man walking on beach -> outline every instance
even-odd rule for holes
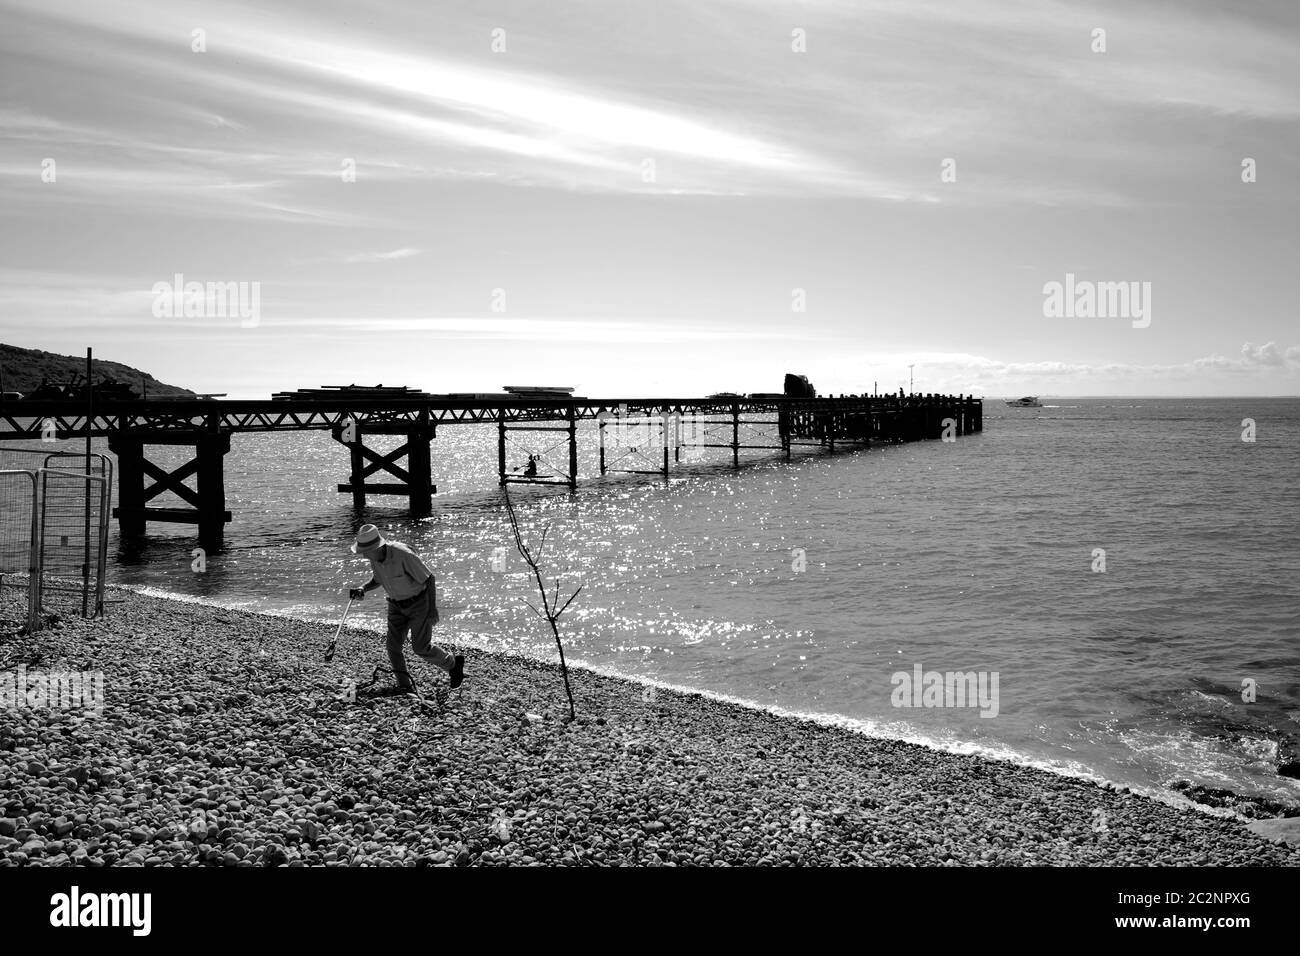
[[[366,592],[382,586],[388,595],[387,622],[387,651],[400,691],[410,691],[415,686],[406,668],[403,645],[409,629],[414,653],[449,673],[451,688],[459,687],[463,679],[464,655],[453,656],[431,642],[432,629],[439,619],[436,601],[436,583],[432,573],[419,556],[405,545],[385,540],[375,525],[366,524],[358,531],[352,552],[370,559],[373,574],[372,579],[360,588],[350,590],[349,597],[355,600],[363,599]]]

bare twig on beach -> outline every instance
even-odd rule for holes
[[[510,524],[518,551],[532,572],[540,594],[542,607],[538,608],[530,602],[524,601],[538,616],[544,618],[550,626],[558,650],[565,689],[569,705],[569,722],[577,718],[563,646],[558,629],[558,619],[582,590],[581,584],[561,604],[560,579],[556,576],[552,593],[548,595],[539,565],[539,561],[550,529],[548,525],[543,528],[535,556],[524,540],[513,505],[507,488],[503,486],[502,491]]]

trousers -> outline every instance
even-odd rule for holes
[[[430,642],[437,610],[431,598],[431,588],[427,587],[420,596],[409,604],[402,606],[390,598],[387,610],[387,653],[399,687],[410,688],[413,683],[407,670],[403,647],[409,630],[413,652],[431,664],[448,672],[454,667],[454,656]]]

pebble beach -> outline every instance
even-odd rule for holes
[[[19,703],[0,711],[0,866],[465,866],[469,865],[820,866],[1193,865],[1296,866],[1300,847],[1259,837],[1239,818],[1176,807],[1125,790],[977,756],[957,755],[579,670],[570,670],[578,717],[570,723],[558,664],[455,647],[455,635],[435,631],[435,642],[467,654],[466,681],[458,690],[408,651],[421,696],[352,698],[348,682],[364,683],[385,659],[381,634],[345,628],[332,664],[322,659],[334,629],[320,624],[176,601],[113,589],[104,619],[66,618],[32,636],[16,634],[21,591],[0,595],[0,671],[103,673],[102,713]]]

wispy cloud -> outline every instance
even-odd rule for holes
[[[298,204],[284,195],[282,180],[273,177],[287,168],[275,155],[266,151],[204,148],[189,144],[170,144],[92,124],[73,123],[22,109],[0,109],[0,195],[10,207],[123,207],[136,215],[147,212],[180,217],[275,220],[306,223],[360,224],[366,218],[337,209]]]
[[[348,264],[355,264],[380,262],[413,257],[419,254],[419,250],[411,247],[405,247],[383,252],[371,252],[351,254],[344,256],[343,261]]]
[[[131,68],[167,74],[169,81],[202,90],[237,93],[245,108],[255,104],[315,110],[323,121],[382,128],[388,135],[436,141],[449,150],[471,149],[615,173],[603,185],[644,190],[643,159],[673,157],[721,170],[741,170],[798,181],[802,176],[837,173],[796,145],[731,129],[727,112],[700,105],[689,112],[674,104],[645,104],[524,70],[502,58],[490,68],[361,43],[355,38],[236,6],[223,7],[220,13],[182,3],[166,6],[125,0],[109,13],[10,0],[33,15],[72,21],[79,26],[175,52],[197,22],[207,24],[212,54],[194,57],[178,76],[173,59],[132,60]],[[220,50],[238,50],[239,70],[231,70]],[[535,169],[533,178],[559,180],[559,170]],[[219,125],[239,129],[248,125],[223,119]],[[103,56],[116,56],[110,44]],[[579,183],[569,174],[566,185]]]
[[[285,329],[311,329],[317,331],[344,331],[364,335],[382,333],[436,333],[442,337],[461,339],[504,340],[536,342],[605,343],[627,344],[729,342],[748,340],[774,340],[798,337],[790,334],[717,326],[685,326],[671,321],[580,320],[537,317],[372,317],[288,318],[267,323]]]
[[[292,258],[291,263],[297,266],[323,264],[337,264],[354,265],[375,264],[420,256],[420,250],[413,247],[402,247],[386,251],[340,252],[326,255]]]
[[[882,377],[893,376],[910,364],[917,367],[917,376],[927,383],[924,389],[996,394],[1010,386],[1079,394],[1079,390],[1123,386],[1139,388],[1152,383],[1196,382],[1203,387],[1221,379],[1256,382],[1264,375],[1279,388],[1294,389],[1300,386],[1300,347],[1282,348],[1272,341],[1258,347],[1247,341],[1236,358],[1213,355],[1172,363],[1121,362],[1009,361],[976,354],[930,352],[861,356],[857,365],[884,373]]]
[[[71,57],[92,44],[104,69],[153,91],[154,111],[182,117],[182,129],[226,140],[245,134],[275,145],[256,162],[213,151],[212,167],[286,184],[338,165],[311,161],[327,143],[364,142],[382,175],[394,163],[433,176],[624,193],[830,195],[931,203],[1150,202],[1185,180],[1169,154],[1213,156],[1194,117],[1288,124],[1300,117],[1290,64],[1300,58],[1298,37],[1232,11],[1182,4],[1175,27],[1164,9],[1105,3],[1084,8],[1055,0],[815,2],[793,13],[748,0],[732,0],[720,12],[667,0],[661,13],[632,13],[632,31],[643,18],[670,21],[687,55],[672,56],[653,43],[631,49],[598,30],[586,5],[552,14],[518,5],[497,12],[515,31],[513,53],[489,54],[486,13],[466,13],[477,29],[473,43],[458,56],[396,36],[344,28],[327,16],[307,18],[234,4],[119,0],[110,7],[3,0],[37,22],[66,24],[94,39],[73,34],[52,57]],[[556,19],[561,33],[587,31],[571,67],[541,62],[524,39],[541,16]],[[938,164],[946,157],[958,160],[958,183],[941,187]],[[189,52],[190,31],[200,25],[207,31],[208,53]],[[1108,29],[1107,53],[1091,52],[1091,30]],[[807,52],[792,50],[791,28],[806,32]],[[136,123],[119,140],[142,133]]]

